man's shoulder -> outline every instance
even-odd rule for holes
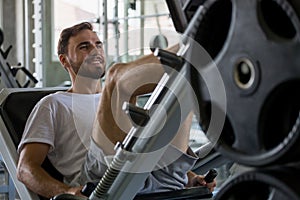
[[[40,105],[44,105],[55,104],[61,102],[69,101],[70,97],[68,94],[67,96],[67,92],[59,91],[60,92],[55,92],[47,95],[42,98],[39,102]]]

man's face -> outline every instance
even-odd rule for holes
[[[105,58],[102,43],[99,39],[96,33],[90,30],[83,30],[76,35],[70,38],[69,40],[67,57],[71,66],[76,74],[82,76],[91,78],[98,79],[104,75],[105,71]]]

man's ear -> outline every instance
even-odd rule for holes
[[[60,54],[59,57],[60,62],[64,68],[68,71],[69,65],[70,67],[69,61],[66,55],[64,54]]]

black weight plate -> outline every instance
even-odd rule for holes
[[[235,161],[247,165],[259,166],[296,161],[299,161],[300,145],[299,125],[295,123],[298,117],[300,108],[300,95],[298,91],[300,84],[300,41],[299,4],[282,0],[218,0],[208,8],[195,38],[208,52],[214,59],[224,83],[227,97],[226,118],[225,124],[219,141],[216,150]],[[201,74],[203,77],[191,76],[195,88],[201,93],[199,102],[203,103],[212,104],[207,88],[217,91],[219,86],[212,77],[205,78],[210,69],[208,65],[206,74]],[[210,109],[200,119],[205,130],[211,119],[202,119],[211,117]],[[204,76],[205,86],[201,80]],[[208,0],[203,5],[209,2],[214,2]],[[215,40],[214,36],[220,37]]]
[[[219,191],[214,198],[216,200],[253,200],[251,199],[260,200],[298,200],[300,197],[300,193],[298,187],[299,173],[299,169],[294,168],[290,167],[274,167],[269,169],[257,170],[249,171],[242,174],[234,177],[226,182]]]

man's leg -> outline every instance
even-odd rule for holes
[[[128,102],[135,103],[135,97],[139,95],[146,94],[152,92],[164,73],[164,70],[158,59],[152,54],[150,54],[134,61],[127,63],[118,63],[112,66],[108,71],[105,82],[95,124],[95,126],[92,137],[97,145],[104,150],[105,153],[114,154],[113,147],[116,143],[123,140],[130,129],[131,125],[129,118],[122,109],[123,103]],[[190,114],[180,128],[172,143],[184,153],[188,149],[189,133],[192,121],[192,114]],[[177,52],[179,46],[175,45],[167,49],[171,52]]]
[[[132,125],[129,118],[122,109],[123,103],[128,102],[135,104],[136,97],[139,95],[146,94],[152,92],[164,72],[157,58],[152,55],[147,55],[136,61],[124,64],[124,63],[116,64],[109,69],[105,82],[96,118],[94,131],[92,136],[96,144],[106,152],[104,153],[113,154],[113,146],[118,142],[122,142]]]
[[[108,73],[103,90],[96,121],[93,133],[93,141],[100,150],[102,152],[97,155],[99,156],[112,155],[115,153],[113,149],[116,142],[121,141],[125,138],[126,134],[132,126],[128,117],[122,109],[123,102],[130,102],[134,104],[137,96],[140,95],[152,92],[164,72],[162,67],[157,58],[151,55],[140,58],[136,61],[125,64],[117,64],[111,67]],[[189,135],[192,119],[192,113],[190,113],[178,131],[178,133],[172,141],[172,146],[170,151],[175,152],[177,157],[165,166],[159,167],[160,169],[150,175],[150,177],[159,177],[153,179],[149,178],[148,183],[157,180],[168,180],[180,182],[180,186],[187,181],[186,172],[190,170],[196,158],[192,153],[188,152],[188,147]],[[175,169],[173,163],[181,162],[181,160],[188,163],[183,170],[179,167]],[[165,169],[168,175],[163,179],[158,176],[162,171],[165,175]],[[161,185],[154,184],[154,187],[161,188]],[[179,159],[182,155],[189,158]],[[161,160],[162,165],[167,162]],[[153,185],[149,187],[145,190],[151,189]],[[103,162],[102,157],[99,161]],[[103,168],[98,171],[103,171]]]

